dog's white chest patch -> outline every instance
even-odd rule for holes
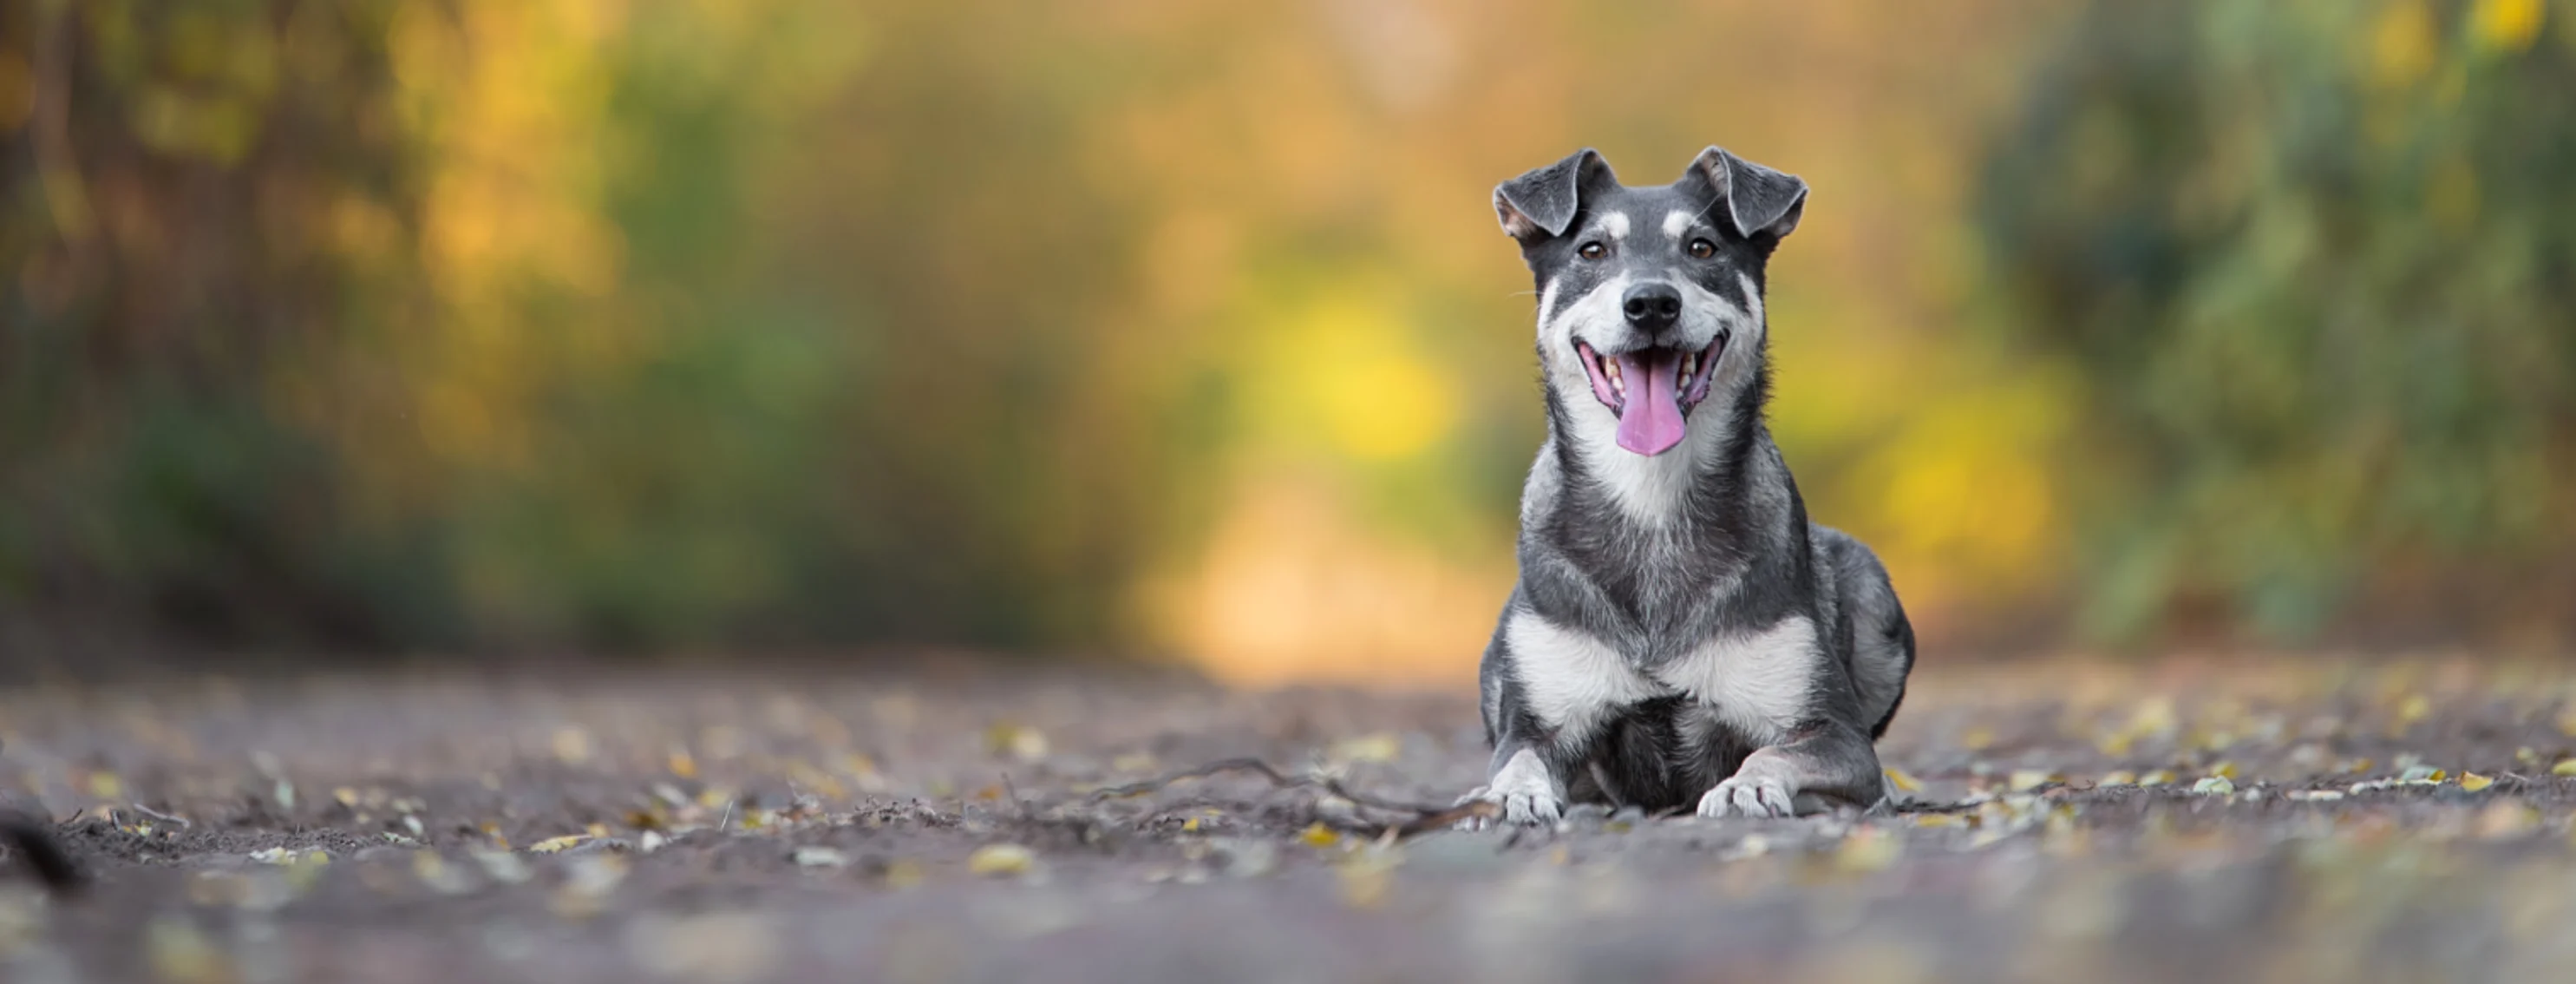
[[[1618,651],[1587,633],[1560,626],[1528,610],[1514,612],[1505,630],[1515,678],[1524,693],[1525,705],[1545,724],[1557,730],[1560,741],[1577,742],[1588,739],[1612,711],[1664,693],[1665,689],[1638,672]]]
[[[1805,616],[1793,616],[1760,631],[1721,635],[1655,671],[1656,681],[1695,697],[1729,727],[1762,744],[1774,743],[1786,735],[1805,711],[1818,657],[1815,624]]]

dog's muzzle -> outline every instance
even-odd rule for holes
[[[1604,357],[1583,341],[1574,342],[1578,356],[1587,371],[1596,398],[1618,417],[1617,444],[1632,452],[1653,457],[1671,449],[1683,441],[1687,414],[1707,397],[1716,364],[1723,353],[1728,335],[1722,331],[1705,349],[1695,351],[1669,347],[1651,347]]]

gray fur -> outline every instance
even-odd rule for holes
[[[1882,802],[1885,787],[1873,747],[1899,705],[1915,653],[1911,628],[1878,559],[1854,538],[1810,522],[1797,487],[1763,420],[1769,385],[1763,294],[1768,256],[1803,216],[1805,182],[1709,147],[1672,186],[1624,188],[1589,149],[1496,188],[1497,211],[1540,285],[1539,346],[1549,430],[1523,492],[1519,582],[1506,603],[1480,669],[1483,717],[1496,771],[1525,750],[1535,752],[1568,802],[1598,801],[1660,810],[1698,806],[1709,815],[1773,815]],[[1661,456],[1637,455],[1602,438],[1625,410],[1596,399],[1577,341],[1605,355],[1719,347],[1705,400],[1684,404],[1686,438]],[[1637,283],[1678,283],[1691,301],[1676,326],[1647,328],[1632,310],[1623,324],[1606,317],[1602,291],[1632,290]],[[1603,711],[1549,721],[1542,709],[1589,701]],[[1633,234],[1612,242],[1600,232],[1608,215],[1623,214]],[[1675,210],[1697,217],[1681,236],[1658,233]],[[1514,808],[1514,818],[1554,814],[1544,805]],[[1514,636],[1549,651],[1516,654]],[[1603,256],[1582,257],[1587,242],[1603,245]]]

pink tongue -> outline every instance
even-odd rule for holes
[[[1618,422],[1616,443],[1632,452],[1652,456],[1669,450],[1683,440],[1685,425],[1679,401],[1678,374],[1682,353],[1658,348],[1647,359],[1634,354],[1615,357],[1627,386],[1627,397]]]

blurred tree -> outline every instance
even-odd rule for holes
[[[338,487],[328,448],[279,420],[341,341],[392,327],[411,298],[404,241],[417,191],[411,140],[391,115],[386,26],[397,5],[389,0],[319,3],[95,1],[0,4],[0,612],[21,624],[32,610],[79,611],[111,623],[156,622],[216,640],[368,635],[365,592],[337,577],[354,553],[334,537]]]
[[[2022,306],[2012,323],[2020,339],[2073,357],[2091,382],[2084,451],[2065,460],[2085,511],[2093,580],[2087,625],[2098,633],[2126,637],[2207,600],[2274,638],[2305,638],[2357,597],[2390,615],[2423,616],[2490,636],[2565,617],[2576,525],[2576,117],[2576,5],[2528,0],[2283,3],[2266,0],[2091,4],[2029,86],[2025,109],[1994,148],[1980,206],[1996,269]]]

